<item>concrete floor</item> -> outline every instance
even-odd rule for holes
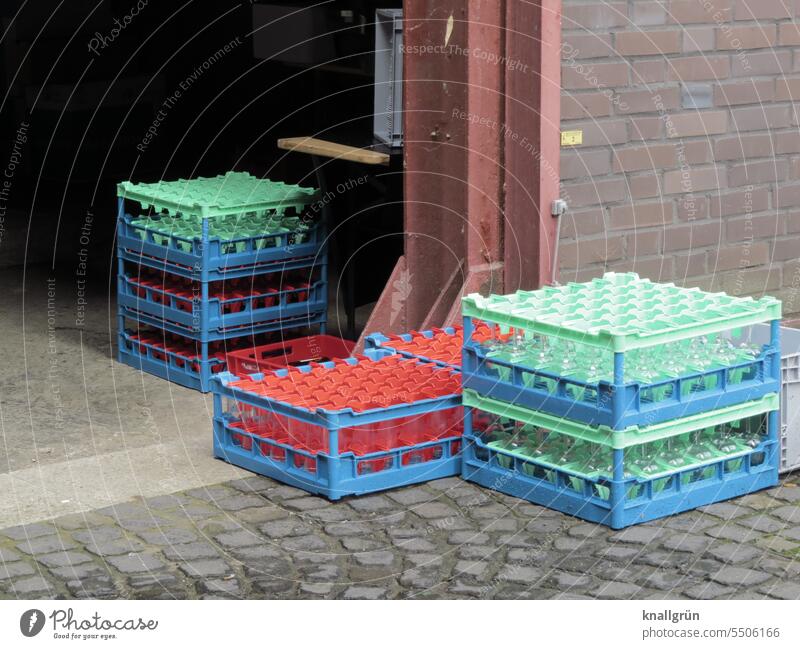
[[[237,478],[246,474],[211,457],[211,397],[140,372],[116,362],[116,286],[101,278],[86,288],[83,324],[77,323],[79,288],[75,277],[57,277],[52,285],[47,267],[7,268],[0,275],[0,351],[6,363],[0,385],[0,493],[7,495],[0,502],[0,528],[103,507],[139,496],[149,497]],[[363,326],[370,309],[366,307],[357,311],[357,324]],[[344,318],[340,327],[336,309],[331,316],[331,330],[344,329]]]

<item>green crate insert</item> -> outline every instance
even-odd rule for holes
[[[781,301],[771,297],[757,299],[706,292],[696,288],[684,288],[669,284],[656,283],[632,273],[607,273],[600,279],[531,291],[518,291],[514,294],[483,296],[472,294],[462,299],[463,315],[498,324],[507,332],[511,328],[523,329],[525,333],[559,337],[585,345],[621,352],[729,330],[781,318]]]
[[[655,442],[720,425],[730,421],[758,415],[779,409],[779,398],[777,394],[769,394],[758,400],[739,404],[674,420],[642,427],[632,426],[623,430],[614,430],[606,426],[594,426],[532,410],[510,403],[479,395],[473,390],[465,389],[463,393],[463,404],[500,417],[504,417],[574,438],[614,449],[622,449],[647,443]]]
[[[125,181],[118,184],[117,195],[124,199],[138,202],[143,208],[152,207],[155,212],[166,212],[173,216],[177,215],[203,217],[235,216],[248,213],[275,213],[282,214],[291,209],[298,212],[318,198],[318,190],[255,177],[246,172],[230,172],[211,178],[180,179],[175,181],[161,181],[154,183],[134,183]]]

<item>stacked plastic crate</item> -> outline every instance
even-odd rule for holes
[[[212,378],[214,397],[214,454],[227,462],[334,500],[349,495],[362,494],[459,474],[463,423],[460,374],[450,369],[374,350],[363,356],[241,376],[225,373]]]
[[[780,379],[779,300],[739,298],[642,280],[636,274],[608,274],[591,282],[485,298],[475,294],[463,299],[464,331],[463,378],[466,409],[462,476],[466,479],[584,519],[620,528],[776,485],[779,476],[778,415]],[[769,321],[771,335],[768,344],[756,345],[749,338],[753,325]],[[475,339],[478,323],[495,334]]]
[[[220,177],[151,183],[121,182],[118,187],[118,325],[120,362],[192,388],[208,391],[212,375],[225,369],[227,350],[266,342],[272,332],[317,325],[324,334],[327,316],[327,261],[324,226],[309,207],[318,195],[316,190],[257,178],[245,173],[230,172]]]

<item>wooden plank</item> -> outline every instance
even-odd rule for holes
[[[371,165],[389,165],[390,155],[368,149],[355,147],[310,137],[278,138],[277,145],[279,149],[319,156],[350,161]]]

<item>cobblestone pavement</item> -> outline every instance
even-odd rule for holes
[[[468,484],[455,478],[334,503],[256,476],[219,485],[125,503],[118,506],[0,531],[0,598],[658,598],[800,598],[800,488],[789,482],[778,488],[619,532],[591,524]]]

